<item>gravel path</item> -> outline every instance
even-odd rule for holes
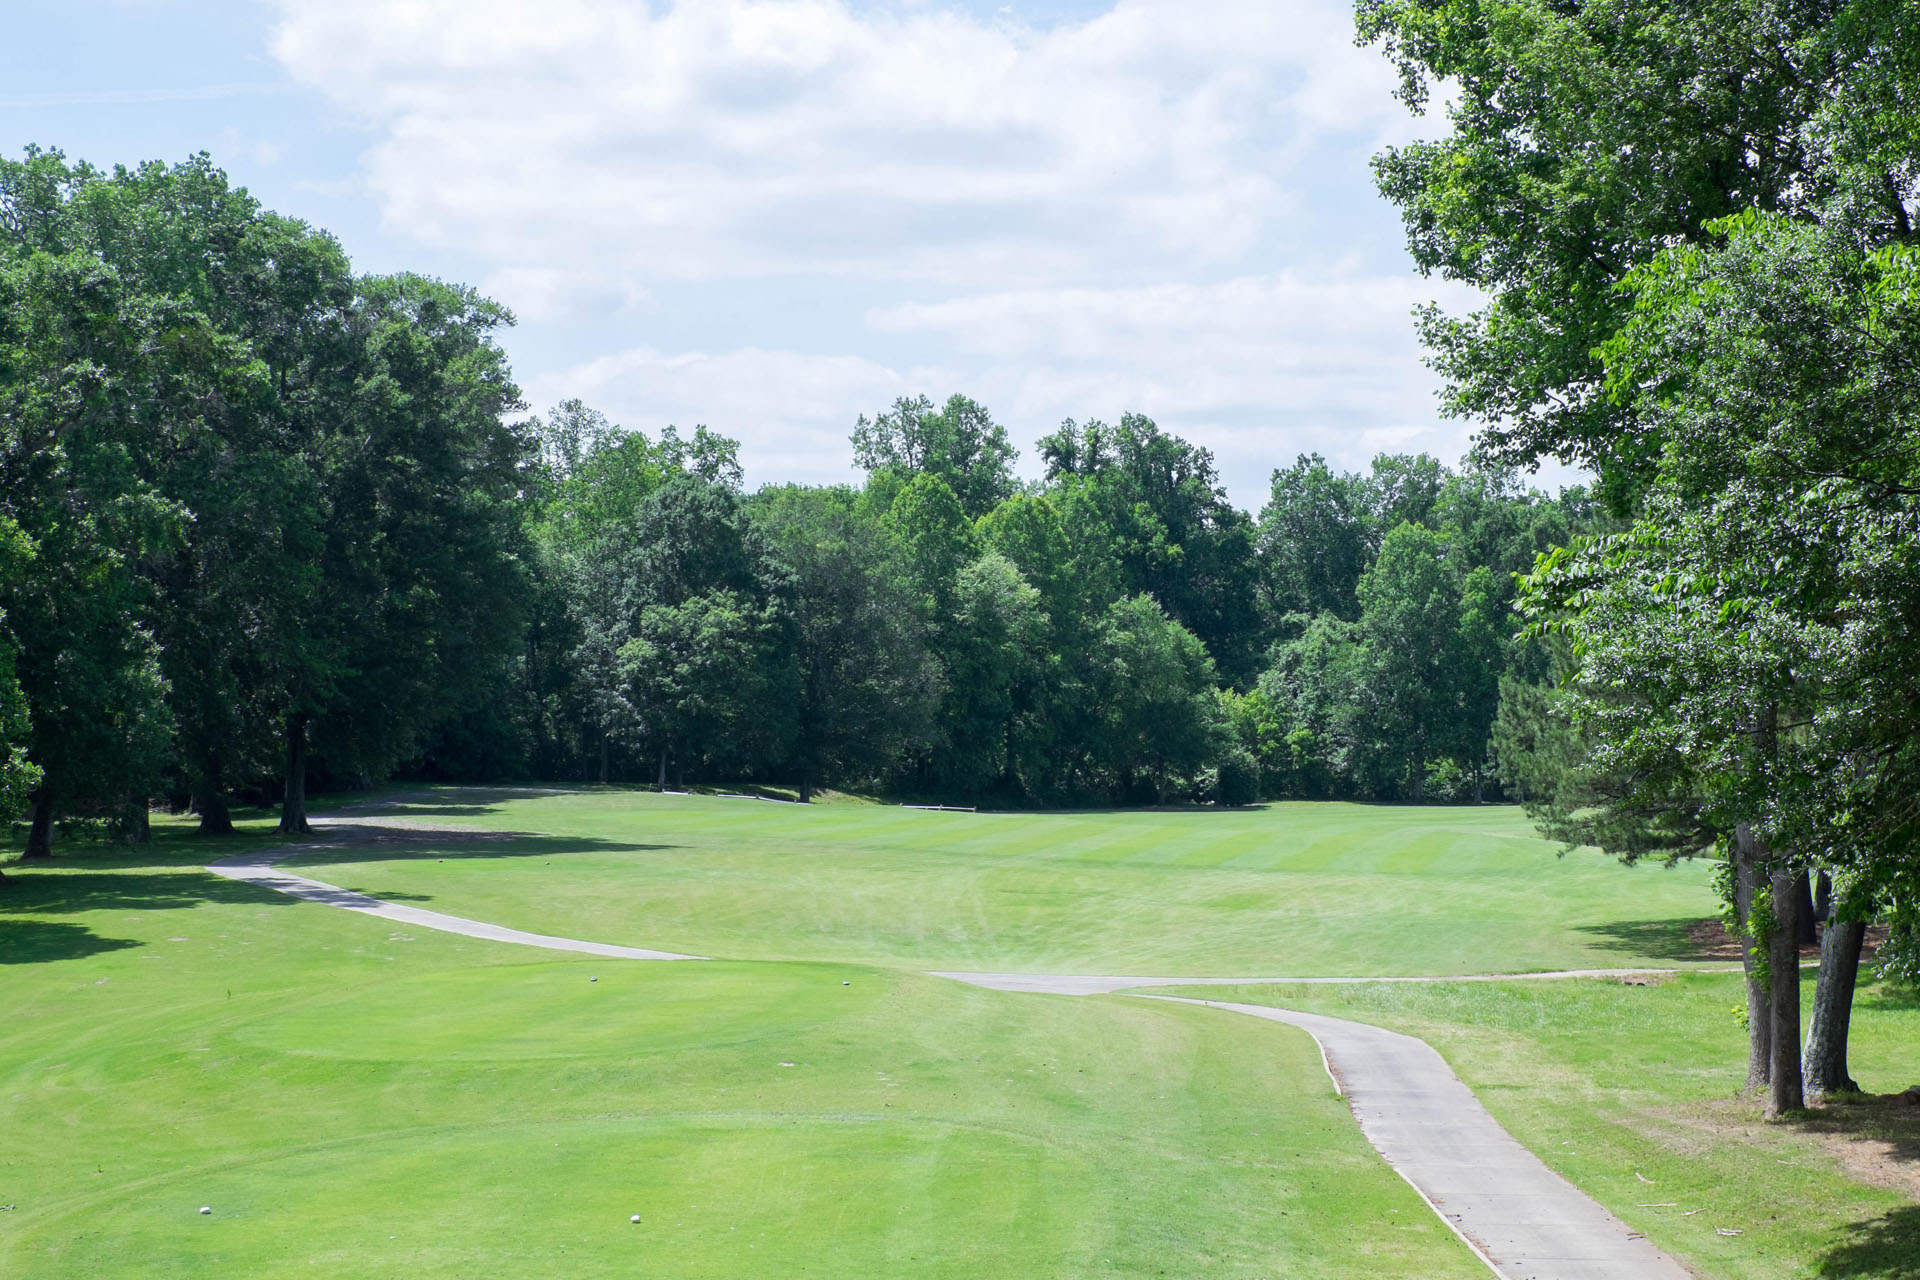
[[[1196,1004],[1285,1023],[1308,1032],[1319,1044],[1329,1073],[1371,1144],[1495,1274],[1510,1280],[1690,1280],[1690,1273],[1540,1161],[1499,1124],[1431,1046],[1416,1038],[1358,1022],[1258,1005],[1150,995],[1140,997]],[[386,901],[275,869],[275,862],[300,854],[458,831],[464,838],[501,838],[499,833],[361,816],[315,820],[336,838],[241,855],[209,864],[209,871],[311,901],[448,933],[552,950],[640,960],[690,960],[702,957],[532,933]],[[1089,996],[1145,987],[1293,983],[1481,981],[1658,975],[1672,970],[1571,970],[1466,977],[1254,978],[1111,977],[940,972],[933,975],[1003,991]]]

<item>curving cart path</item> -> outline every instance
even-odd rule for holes
[[[694,960],[702,957],[528,932],[379,899],[321,881],[276,870],[274,864],[289,857],[324,849],[338,849],[375,842],[364,837],[346,842],[320,841],[294,846],[282,846],[231,857],[208,864],[207,870],[226,878],[251,883],[299,898],[419,927],[471,937],[538,948],[636,960]],[[455,831],[407,823],[358,820],[350,824],[334,819],[318,819],[311,824],[317,829],[353,831],[362,826],[389,832]],[[459,829],[469,837],[477,833]]]
[[[1388,1163],[1497,1275],[1513,1280],[1688,1280],[1692,1274],[1552,1169],[1505,1131],[1432,1047],[1420,1039],[1363,1023],[1257,1005],[1150,996],[1228,1010],[1292,1025],[1308,1032],[1319,1044],[1336,1088],[1345,1096],[1364,1135]]]
[[[1676,970],[1659,968],[1616,968],[1463,975],[1424,975],[1333,977],[1208,977],[1052,975],[935,971],[930,974],[993,990],[1068,995],[1108,994],[1145,988],[1172,986],[1327,985],[1555,980],[1593,978],[1658,977],[1673,974]],[[1216,1007],[1239,1007],[1219,1003]]]
[[[1370,1143],[1487,1266],[1505,1280],[1691,1280],[1691,1273],[1546,1165],[1502,1128],[1432,1046],[1416,1038],[1364,1023],[1265,1006],[1143,994],[1144,998],[1200,1005],[1284,1023],[1308,1032],[1320,1046],[1328,1072]],[[275,869],[275,863],[297,854],[456,830],[469,839],[484,833],[386,818],[317,818],[313,826],[349,837],[238,855],[207,865],[213,873],[323,904],[433,930],[544,949],[638,960],[695,960],[703,957],[538,934],[386,901]],[[1146,987],[1267,984],[1552,979],[1661,974],[1671,970],[1633,969],[1439,977],[1323,978],[1227,978],[1115,977],[937,972],[932,975],[997,990],[1065,995],[1107,994]]]

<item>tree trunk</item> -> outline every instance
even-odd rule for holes
[[[1820,966],[1803,1062],[1804,1082],[1807,1093],[1817,1096],[1837,1092],[1858,1092],[1858,1086],[1847,1069],[1847,1047],[1851,1009],[1867,924],[1862,920],[1829,920],[1822,932]]]
[[[1829,872],[1823,869],[1817,875],[1813,896],[1815,920],[1821,923],[1831,922],[1833,918],[1832,899],[1832,880]]]
[[[1767,1115],[1778,1116],[1805,1108],[1800,1052],[1801,1041],[1799,943],[1799,892],[1805,892],[1805,874],[1778,866],[1769,875],[1775,923],[1768,945],[1772,1000],[1771,1063]]]
[[[1758,865],[1758,840],[1747,824],[1738,824],[1733,835],[1733,854],[1735,861],[1735,916],[1739,932],[1747,999],[1746,1007],[1749,1042],[1746,1089],[1752,1091],[1766,1086],[1770,1078],[1772,1017],[1771,996],[1758,949],[1761,943],[1749,935],[1753,906],[1761,883]]]
[[[1793,889],[1796,902],[1796,945],[1803,947],[1815,945],[1819,940],[1813,895],[1810,883],[1810,873],[1802,872],[1795,877]]]
[[[813,779],[810,771],[804,771],[802,777],[799,788],[799,802],[804,803],[811,803],[813,792]]]
[[[311,832],[306,813],[307,717],[303,714],[289,715],[286,723],[287,745],[287,768],[283,808],[278,831],[285,834],[306,834]]]
[[[663,789],[667,786],[667,748],[662,747],[659,754],[657,768],[656,786]]]
[[[32,814],[28,837],[22,856],[22,860],[37,860],[50,858],[53,821],[54,802],[50,788],[43,782],[32,795]]]
[[[232,834],[234,828],[219,776],[208,774],[196,780],[193,789],[193,808],[200,815],[199,834],[205,836]]]
[[[135,797],[129,797],[124,807],[122,823],[123,836],[127,844],[136,846],[151,843],[149,806],[150,797],[142,795]]]
[[[1483,784],[1482,767],[1480,763],[1476,762],[1474,770],[1474,802],[1476,806],[1483,804]]]
[[[1415,759],[1411,764],[1410,792],[1412,804],[1424,804],[1424,760]]]
[[[607,785],[610,781],[610,751],[608,735],[603,727],[600,734],[599,745],[599,781],[601,785]]]

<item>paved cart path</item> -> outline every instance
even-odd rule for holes
[[[1668,968],[1612,968],[1462,975],[1315,977],[1282,976],[1246,977],[1095,976],[934,971],[931,975],[995,990],[1070,995],[1090,995],[1168,986],[1326,985],[1471,982],[1596,978],[1663,977],[1678,971]],[[1698,969],[1690,972],[1733,972],[1738,970]]]
[[[1500,1125],[1432,1047],[1420,1039],[1364,1023],[1257,1005],[1150,995],[1143,997],[1203,1005],[1285,1023],[1307,1031],[1320,1045],[1329,1071],[1369,1142],[1496,1274],[1511,1280],[1690,1280],[1691,1273],[1545,1164]]]
[[[338,850],[349,856],[353,846],[396,842],[406,833],[450,832],[457,829],[361,818],[351,820],[321,819],[313,823],[316,830],[346,831],[350,838],[271,848],[208,863],[208,870],[230,879],[248,882],[295,897],[437,931],[538,948],[636,960],[695,960],[703,957],[534,933],[383,900],[321,881],[278,870],[274,864],[289,857],[324,850]],[[359,834],[364,826],[388,833],[384,838]],[[462,829],[461,834],[483,838],[490,834]]]
[[[1500,1125],[1432,1047],[1422,1040],[1367,1024],[1259,1005],[1151,995],[1141,997],[1194,1004],[1282,1022],[1305,1031],[1319,1043],[1329,1073],[1371,1144],[1495,1274],[1510,1280],[1690,1280],[1690,1273],[1545,1164]],[[453,832],[470,839],[500,838],[500,834],[367,816],[318,818],[313,825],[339,838],[246,853],[208,865],[217,874],[323,904],[453,934],[553,950],[641,960],[693,960],[701,957],[528,932],[379,899],[276,869],[275,863],[298,854],[397,842]],[[1158,986],[1545,979],[1662,974],[1672,970],[1594,970],[1458,977],[1236,978],[1120,977],[939,972],[934,975],[997,990],[1079,996]]]

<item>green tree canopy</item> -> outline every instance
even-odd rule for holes
[[[985,407],[957,393],[938,409],[924,396],[897,399],[891,408],[871,419],[860,417],[851,435],[856,463],[870,472],[891,471],[907,476],[924,475],[940,478],[956,496],[970,519],[984,515],[1017,489],[1010,466],[1018,454],[1009,442],[1005,429],[993,420]]]

